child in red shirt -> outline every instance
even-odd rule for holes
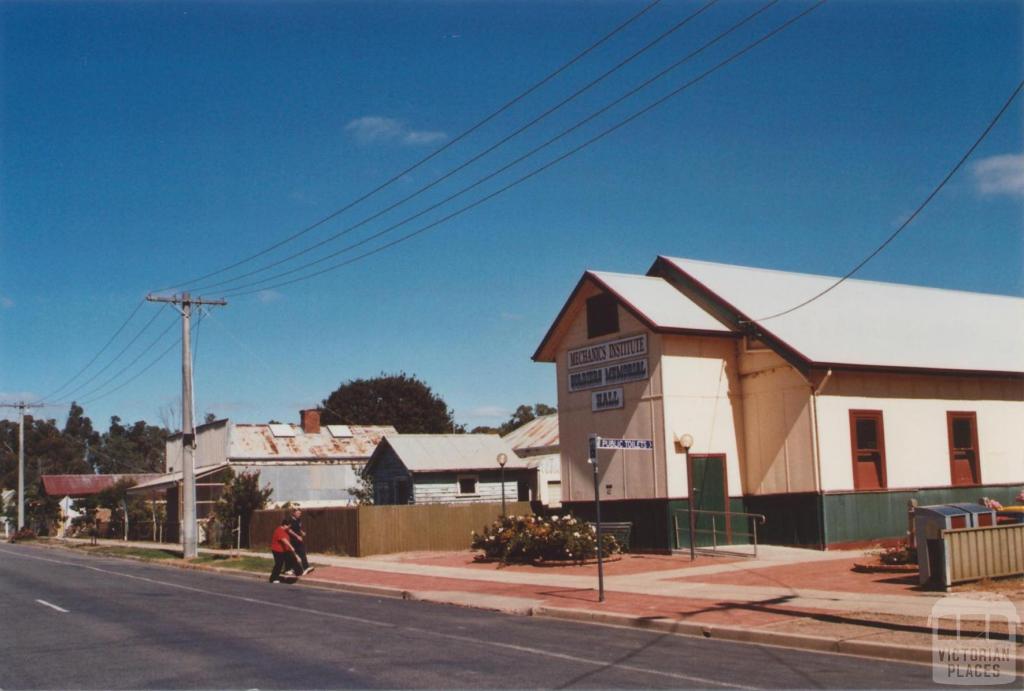
[[[279,583],[281,572],[285,567],[290,568],[296,576],[301,575],[302,568],[298,561],[293,547],[289,539],[288,528],[291,520],[286,516],[274,531],[271,540],[271,549],[274,559],[274,565],[270,577],[270,583]]]

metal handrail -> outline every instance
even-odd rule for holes
[[[717,533],[716,516],[740,516],[752,519],[750,523],[752,529],[750,533],[743,531],[735,531],[740,534],[753,536],[753,555],[755,559],[758,555],[757,524],[766,524],[766,516],[762,514],[739,512],[704,510],[689,510],[688,512],[691,516],[701,514],[710,515],[712,522],[711,532],[712,536],[712,544],[711,551],[715,553],[732,554],[743,556],[749,556],[743,553],[720,550],[717,543]],[[702,550],[706,551],[707,548],[698,548],[695,544],[696,533],[708,533],[708,528],[700,529],[696,527],[696,521],[693,521],[691,540],[691,551]],[[675,545],[680,545],[679,534],[678,514],[673,512],[673,523],[675,534]]]

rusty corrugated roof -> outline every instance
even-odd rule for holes
[[[539,417],[523,425],[504,436],[503,440],[520,455],[527,455],[529,451],[542,449],[549,450],[556,450],[559,445],[559,436],[558,415],[556,413]]]
[[[158,474],[108,474],[104,475],[86,474],[62,474],[60,475],[43,475],[42,479],[45,493],[49,496],[58,497],[82,497],[94,495],[112,486],[117,482],[123,479],[131,479],[138,483],[142,483],[161,476]]]
[[[236,424],[231,427],[228,454],[228,460],[319,459],[339,459],[367,460],[385,434],[397,434],[394,426],[367,426],[349,425],[352,437],[334,437],[325,426],[318,433],[312,434],[305,433],[300,425],[292,425],[295,436],[275,436],[267,424]]]

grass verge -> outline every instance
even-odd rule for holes
[[[84,544],[74,545],[75,549],[102,556],[135,558],[145,561],[156,561],[181,560],[181,553],[176,551],[157,548],[126,547],[105,545],[95,546]],[[273,565],[273,559],[249,556],[231,557],[226,555],[206,554],[201,554],[188,563],[212,566],[228,569],[249,572],[269,573]]]
[[[201,554],[190,563],[203,564],[223,568],[250,572],[269,573],[273,566],[273,560],[268,558],[247,556],[233,557],[222,555]]]

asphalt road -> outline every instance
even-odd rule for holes
[[[450,606],[398,600],[299,586],[275,585],[239,577],[164,567],[26,545],[1,545],[0,550],[0,689],[149,689],[496,688],[640,687],[645,688],[914,688],[932,685],[930,667],[695,638],[531,617],[518,617]]]

